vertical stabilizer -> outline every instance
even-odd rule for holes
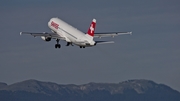
[[[93,40],[95,30],[96,24],[96,19],[93,19],[91,24],[86,35],[89,39]]]

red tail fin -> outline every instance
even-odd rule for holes
[[[87,34],[88,34],[93,37],[94,35],[94,33],[96,25],[96,19],[93,19],[91,24],[88,30]]]

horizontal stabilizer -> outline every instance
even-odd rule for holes
[[[129,34],[132,35],[132,32],[106,32],[104,33],[94,33],[94,37],[100,37],[98,38],[105,37],[115,37],[116,36]]]
[[[114,43],[114,41],[95,41],[97,45],[98,44],[105,44],[110,43]]]

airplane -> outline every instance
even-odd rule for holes
[[[94,33],[95,31],[96,23],[96,19],[93,19],[87,32],[88,33],[85,33],[77,29],[60,19],[56,17],[57,18],[51,18],[49,22],[48,21],[48,26],[52,32],[52,33],[45,32],[39,33],[24,32],[20,32],[20,35],[25,34],[29,34],[35,37],[40,36],[42,39],[43,40],[47,42],[51,41],[51,39],[55,39],[57,43],[55,44],[55,48],[61,48],[61,45],[59,43],[60,40],[65,40],[67,43],[66,47],[72,45],[70,46],[76,45],[80,47],[81,48],[96,46],[98,44],[115,43],[112,41],[95,41],[94,38],[97,37],[101,38],[102,37],[112,37],[120,35],[129,34],[130,34],[131,36],[132,32],[117,32],[99,33]]]

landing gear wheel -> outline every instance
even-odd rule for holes
[[[61,48],[61,45],[59,44],[55,44],[55,48]]]
[[[58,48],[61,48],[61,46],[62,45],[58,44]]]
[[[61,48],[61,45],[59,43],[59,39],[56,39],[57,44],[55,44],[55,48]]]
[[[80,48],[85,48],[85,46],[80,46]]]

